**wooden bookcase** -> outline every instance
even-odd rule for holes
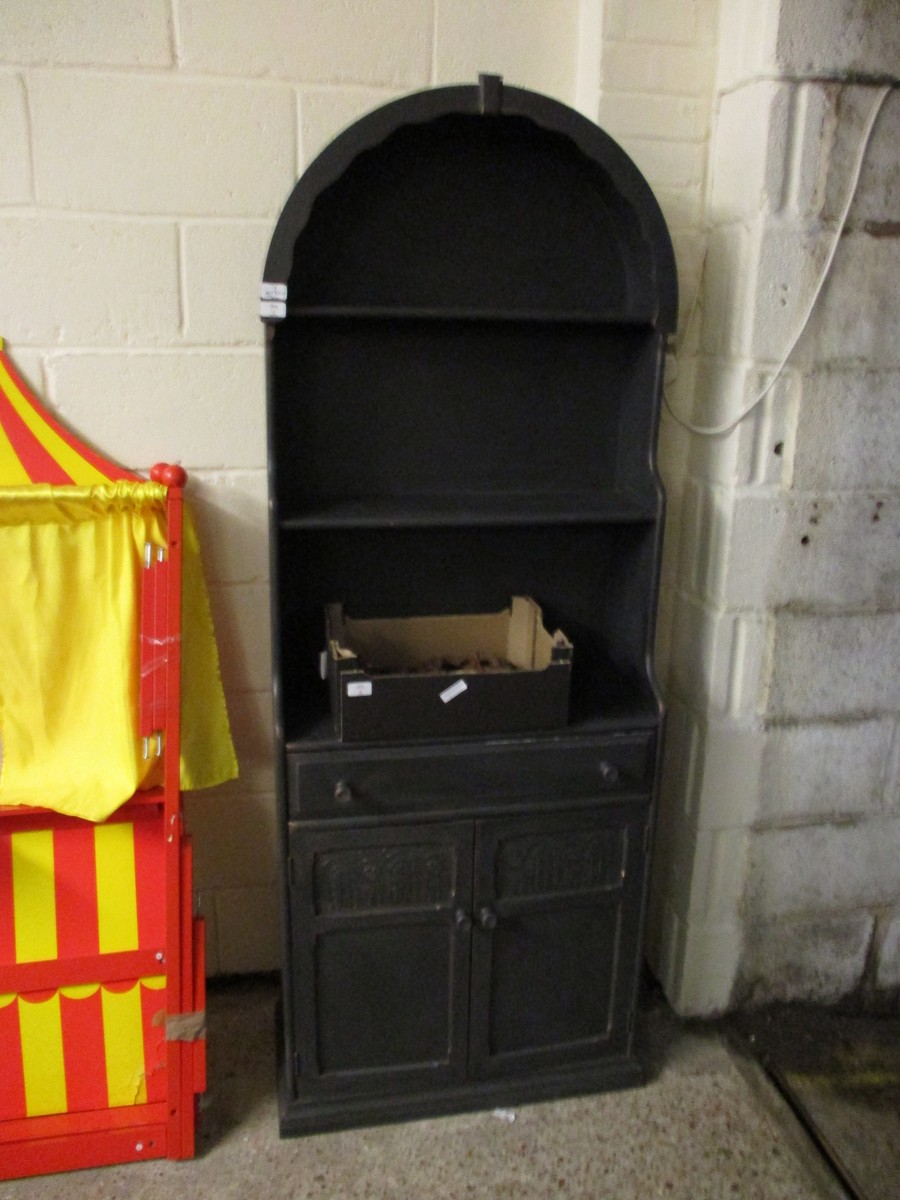
[[[609,137],[570,108],[487,75],[477,85],[434,89],[387,104],[340,135],[301,177],[276,226],[265,270],[261,311],[267,324],[273,633],[285,954],[280,1053],[281,1125],[286,1134],[624,1085],[640,1079],[632,1032],[662,711],[651,663],[663,511],[654,453],[665,340],[676,322],[677,286],[670,240],[657,204],[635,166]],[[386,741],[349,745],[336,736],[320,667],[326,605],[339,601],[354,618],[495,612],[518,594],[539,602],[548,629],[562,628],[574,645],[569,722],[561,729]]]

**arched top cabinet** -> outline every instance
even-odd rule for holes
[[[632,1026],[662,709],[651,660],[663,510],[655,447],[665,341],[676,323],[677,282],[670,238],[652,192],[628,156],[598,127],[557,102],[484,75],[477,86],[438,88],[391,102],[355,123],[320,154],[296,185],[274,230],[260,295],[267,345],[274,695],[285,914],[281,1122],[286,1134],[562,1094],[636,1081]],[[355,621],[498,614],[514,597],[530,597],[541,609],[546,630],[562,630],[572,647],[570,696],[561,720],[544,726],[512,687],[503,721],[481,725],[460,716],[478,689],[438,686],[430,716],[419,702],[353,741],[339,717],[341,677],[323,678],[326,608],[338,605]],[[377,705],[388,692],[377,678],[347,694],[347,705]]]
[[[265,283],[286,288],[287,313],[327,307],[382,309],[559,319],[622,321],[673,329],[677,305],[676,279],[670,239],[654,196],[630,159],[604,132],[571,109],[545,97],[487,79],[480,87],[456,86],[415,94],[387,105],[354,124],[327,147],[298,182],[278,222],[266,264]]]

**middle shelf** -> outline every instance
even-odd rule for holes
[[[539,524],[641,523],[655,520],[660,516],[661,504],[658,489],[651,485],[643,495],[631,490],[611,488],[593,492],[525,493],[400,495],[379,497],[306,500],[293,511],[278,514],[279,528],[286,530],[449,526],[515,526]]]

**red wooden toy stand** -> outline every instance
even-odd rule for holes
[[[179,767],[182,488],[170,486],[167,497],[168,548],[148,551],[141,587],[142,732],[150,753],[163,752],[163,785],[138,793],[101,825],[36,808],[0,808],[0,1176],[5,1179],[149,1158],[187,1158],[194,1154],[195,1099],[205,1089],[205,1043],[202,1036],[205,998],[203,923],[192,916],[192,860],[190,840],[183,830]],[[47,936],[57,947],[56,957],[27,961]]]
[[[140,670],[138,756],[154,763],[147,783],[104,820],[95,821],[16,803],[0,804],[0,1180],[151,1158],[186,1159],[194,1154],[196,1100],[205,1087],[205,970],[203,922],[192,915],[192,844],[184,831],[181,788],[181,657],[184,471],[162,464],[151,473],[156,484],[165,484],[164,546],[147,543],[140,574],[137,663]],[[110,480],[141,481],[98,456],[52,420],[16,374],[0,343],[0,484],[27,479],[61,488],[78,480],[80,459]],[[60,449],[67,475],[45,450],[42,442]]]

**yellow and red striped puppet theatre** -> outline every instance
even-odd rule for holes
[[[0,1179],[148,1158],[184,1158],[194,1152],[196,1095],[205,1087],[203,927],[193,916],[191,840],[183,833],[181,786],[206,786],[236,774],[195,536],[182,511],[183,470],[159,466],[148,482],[96,454],[47,413],[17,372],[0,345],[0,650]],[[182,714],[209,704],[185,754]]]

